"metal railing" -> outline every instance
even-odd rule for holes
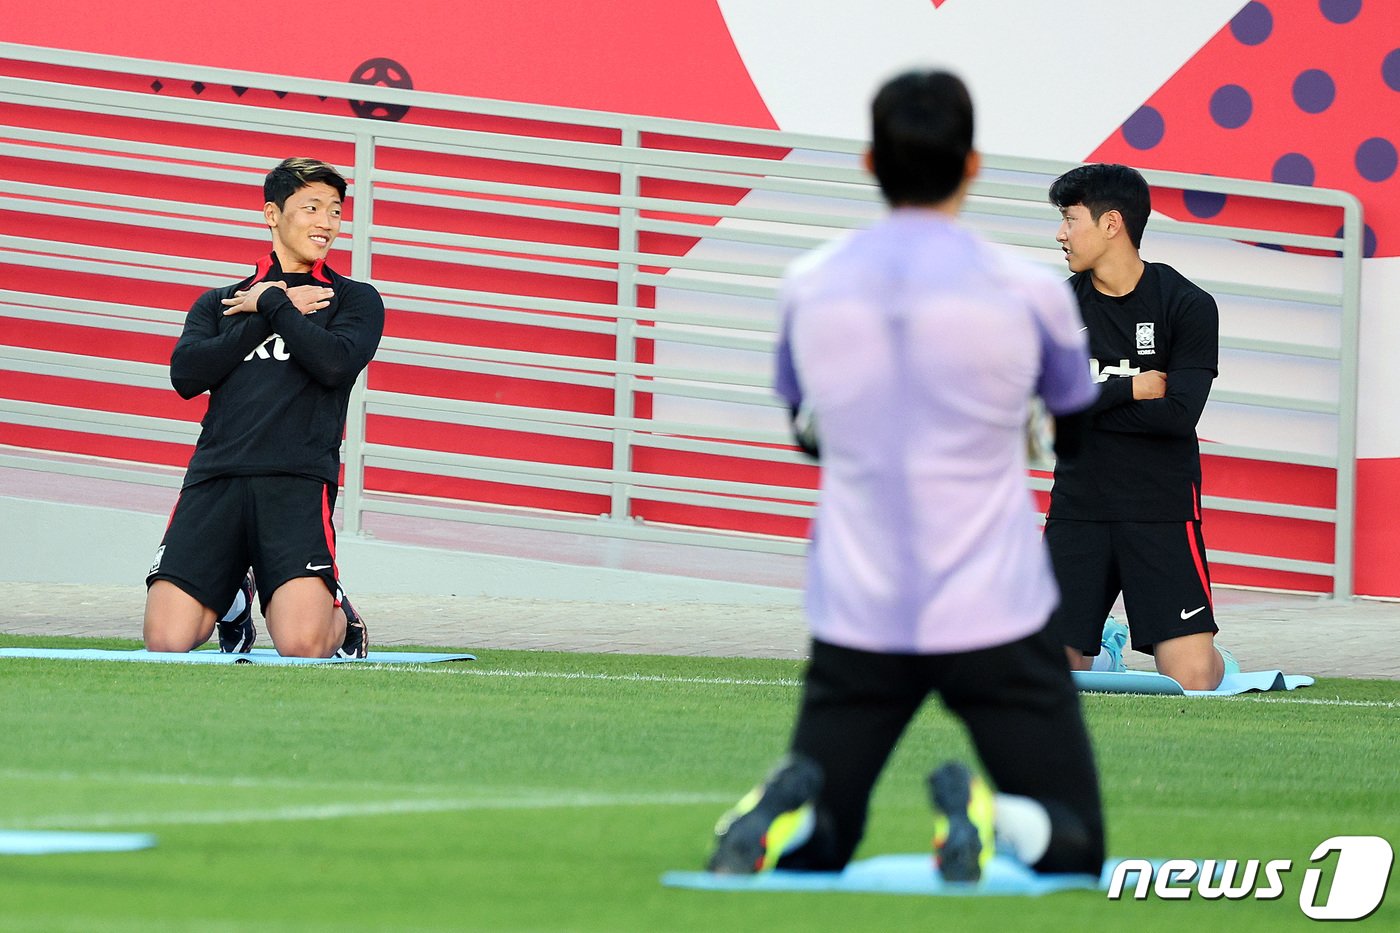
[[[35,119],[0,127],[0,217],[28,221],[0,226],[0,322],[39,328],[43,347],[0,337],[0,371],[109,386],[110,404],[77,405],[10,392],[0,400],[0,444],[25,428],[133,442],[193,443],[198,428],[189,418],[150,413],[121,394],[168,388],[168,366],[152,348],[142,360],[102,351],[112,334],[167,351],[197,290],[247,274],[234,252],[256,255],[267,247],[253,192],[277,153],[324,153],[351,178],[351,212],[332,259],[378,287],[391,314],[379,355],[353,392],[344,448],[346,533],[358,532],[365,513],[376,512],[796,553],[815,498],[815,472],[789,445],[785,415],[768,387],[777,284],[789,259],[880,216],[879,195],[859,165],[860,141],[485,100],[0,44],[0,60],[49,66],[54,80],[0,76],[0,101]],[[1342,192],[1148,171],[1153,187],[1216,193],[1339,212],[1338,237],[1153,217],[1153,242],[1197,251],[1240,242],[1340,253],[1319,275],[1315,257],[1298,256],[1301,285],[1228,275],[1194,279],[1219,299],[1226,323],[1234,301],[1305,310],[1325,322],[1319,332],[1296,339],[1223,332],[1221,350],[1319,368],[1327,389],[1287,399],[1265,385],[1221,383],[1208,409],[1245,408],[1325,420],[1323,449],[1292,450],[1220,438],[1211,455],[1334,472],[1335,494],[1330,507],[1207,495],[1210,510],[1331,525],[1334,543],[1330,560],[1213,549],[1213,563],[1329,578],[1336,595],[1351,594],[1358,308],[1362,228],[1359,203]],[[1045,189],[1068,164],[990,157],[967,205],[966,220],[994,242],[1062,270]],[[63,81],[66,68],[290,92],[302,103],[288,109],[157,95]],[[364,95],[411,108],[409,122],[380,122],[327,111]],[[53,458],[51,469],[109,477],[131,454]],[[204,130],[239,142],[208,149],[194,142]],[[33,456],[0,455],[0,463],[34,468]]]

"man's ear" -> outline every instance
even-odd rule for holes
[[[269,201],[264,204],[263,213],[266,224],[269,228],[276,228],[278,221],[281,212],[273,202]]]
[[[863,153],[861,159],[861,163],[867,172],[874,175],[873,149],[867,147]]]
[[[1102,215],[1101,219],[1105,235],[1110,238],[1115,237],[1124,231],[1124,224],[1122,214],[1117,210],[1108,210]]]

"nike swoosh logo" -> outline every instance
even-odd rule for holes
[[[305,569],[312,571],[318,571],[331,568],[329,567],[333,566],[329,564],[325,565],[313,565],[308,563]]]
[[[1206,606],[1202,606],[1189,612],[1182,610],[1180,613],[1181,620],[1187,620],[1199,613],[1205,610]]]

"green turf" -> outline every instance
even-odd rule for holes
[[[479,651],[479,662],[404,670],[347,665],[294,668],[0,659],[0,828],[142,831],[158,835],[158,847],[139,853],[0,857],[0,930],[490,930],[706,931],[717,930],[1273,930],[1311,927],[1297,907],[1303,872],[1314,845],[1340,834],[1379,835],[1400,843],[1400,743],[1394,741],[1400,682],[1325,680],[1308,689],[1255,700],[1089,697],[1085,704],[1102,768],[1112,853],[1132,856],[1292,859],[1284,896],[1273,902],[1109,902],[1101,893],[1075,892],[1038,899],[984,899],[835,894],[736,894],[672,890],[658,884],[663,871],[701,867],[715,817],[765,771],[784,745],[795,704],[800,666],[795,662]],[[931,832],[920,778],[937,759],[968,754],[960,728],[933,703],[912,726],[877,790],[862,855],[923,850]],[[130,642],[0,636],[0,646],[136,647]],[[1389,904],[1361,926],[1393,929],[1400,909]]]

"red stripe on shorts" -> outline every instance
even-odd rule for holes
[[[332,569],[335,579],[339,581],[339,573],[336,564],[335,539],[332,524],[332,512],[329,502],[329,487],[323,484],[322,516],[324,537],[333,563]]]
[[[1193,560],[1208,603],[1213,608],[1213,601],[1210,584],[1195,533],[1196,523],[1188,521],[1185,525],[1185,530]]]

